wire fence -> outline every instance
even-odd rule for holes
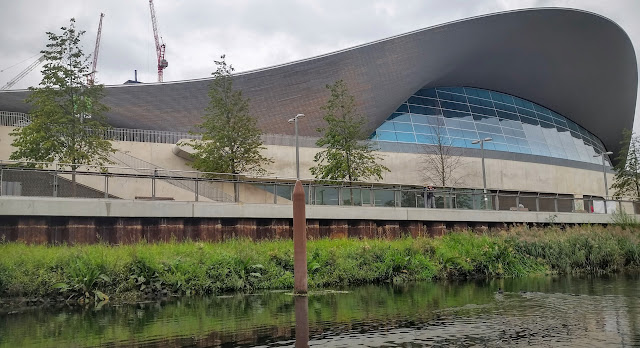
[[[132,156],[119,154],[120,162],[127,166],[80,166],[74,171],[72,166],[67,164],[32,162],[0,161],[0,195],[47,197],[106,198],[116,199],[226,202],[273,204],[291,204],[295,179],[289,178],[267,177],[252,178],[233,174],[172,170],[156,167]],[[337,183],[318,180],[302,180],[307,204],[312,205],[405,208],[422,208],[443,209],[597,213],[612,213],[618,211],[638,213],[640,207],[635,201],[617,200],[594,196],[577,197],[571,194],[496,190],[488,190],[465,188],[438,188],[427,192],[424,187],[415,185],[382,184],[361,182]],[[151,165],[146,167],[136,167],[139,165]]]

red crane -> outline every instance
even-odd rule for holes
[[[158,77],[158,82],[163,82],[163,70],[168,66],[168,62],[165,58],[165,47],[166,47],[164,43],[160,43],[161,37],[159,38],[157,27],[157,22],[153,2],[153,0],[149,0],[150,10],[154,36],[156,48],[157,57]]]
[[[96,40],[95,47],[93,55],[93,59],[91,69],[91,71],[88,77],[88,85],[94,85],[95,79],[95,75],[96,71],[99,52],[99,47],[101,38],[101,34],[103,18],[105,16],[104,13],[101,13],[100,16],[99,26],[98,27]]]

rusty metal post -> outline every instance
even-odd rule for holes
[[[294,294],[306,294],[308,282],[307,279],[307,247],[305,201],[305,194],[301,182],[297,180],[295,186],[293,193],[293,230],[294,252]]]

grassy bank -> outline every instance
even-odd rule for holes
[[[232,291],[251,291],[257,289],[290,289],[293,285],[293,245],[291,241],[253,242],[241,239],[217,244],[194,242],[113,246],[105,245],[65,246],[31,246],[18,243],[0,243],[0,297],[60,298],[85,301],[102,300],[104,294],[117,299],[135,299],[173,295],[216,294]],[[610,272],[640,266],[640,230],[615,227],[583,226],[561,230],[557,228],[514,228],[509,231],[481,234],[458,232],[435,238],[408,238],[397,240],[318,240],[308,242],[309,286],[318,288],[338,285],[481,277],[515,277],[541,273]]]

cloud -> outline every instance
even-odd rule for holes
[[[154,0],[160,34],[167,46],[166,57],[170,65],[165,71],[165,81],[207,77],[213,69],[213,60],[224,53],[239,72],[288,62],[334,51],[423,28],[469,17],[506,10],[534,7],[568,7],[581,9],[600,14],[614,20],[627,32],[636,47],[640,47],[640,24],[635,17],[640,11],[640,1],[558,0],[451,0],[447,1],[421,0],[325,0],[321,1],[299,0],[241,0],[229,1],[194,0],[184,1]],[[25,0],[21,1],[4,1],[0,10],[0,70],[33,56],[46,45],[46,31],[54,31],[67,24],[70,17],[76,17],[78,27],[87,31],[83,44],[86,53],[92,53],[100,12],[105,12],[97,77],[98,81],[107,84],[119,84],[133,77],[133,70],[137,68],[140,81],[151,82],[156,80],[156,60],[148,1],[114,0]],[[27,66],[27,62],[0,73],[1,86]],[[39,72],[35,70],[14,87],[23,88],[39,83]]]

